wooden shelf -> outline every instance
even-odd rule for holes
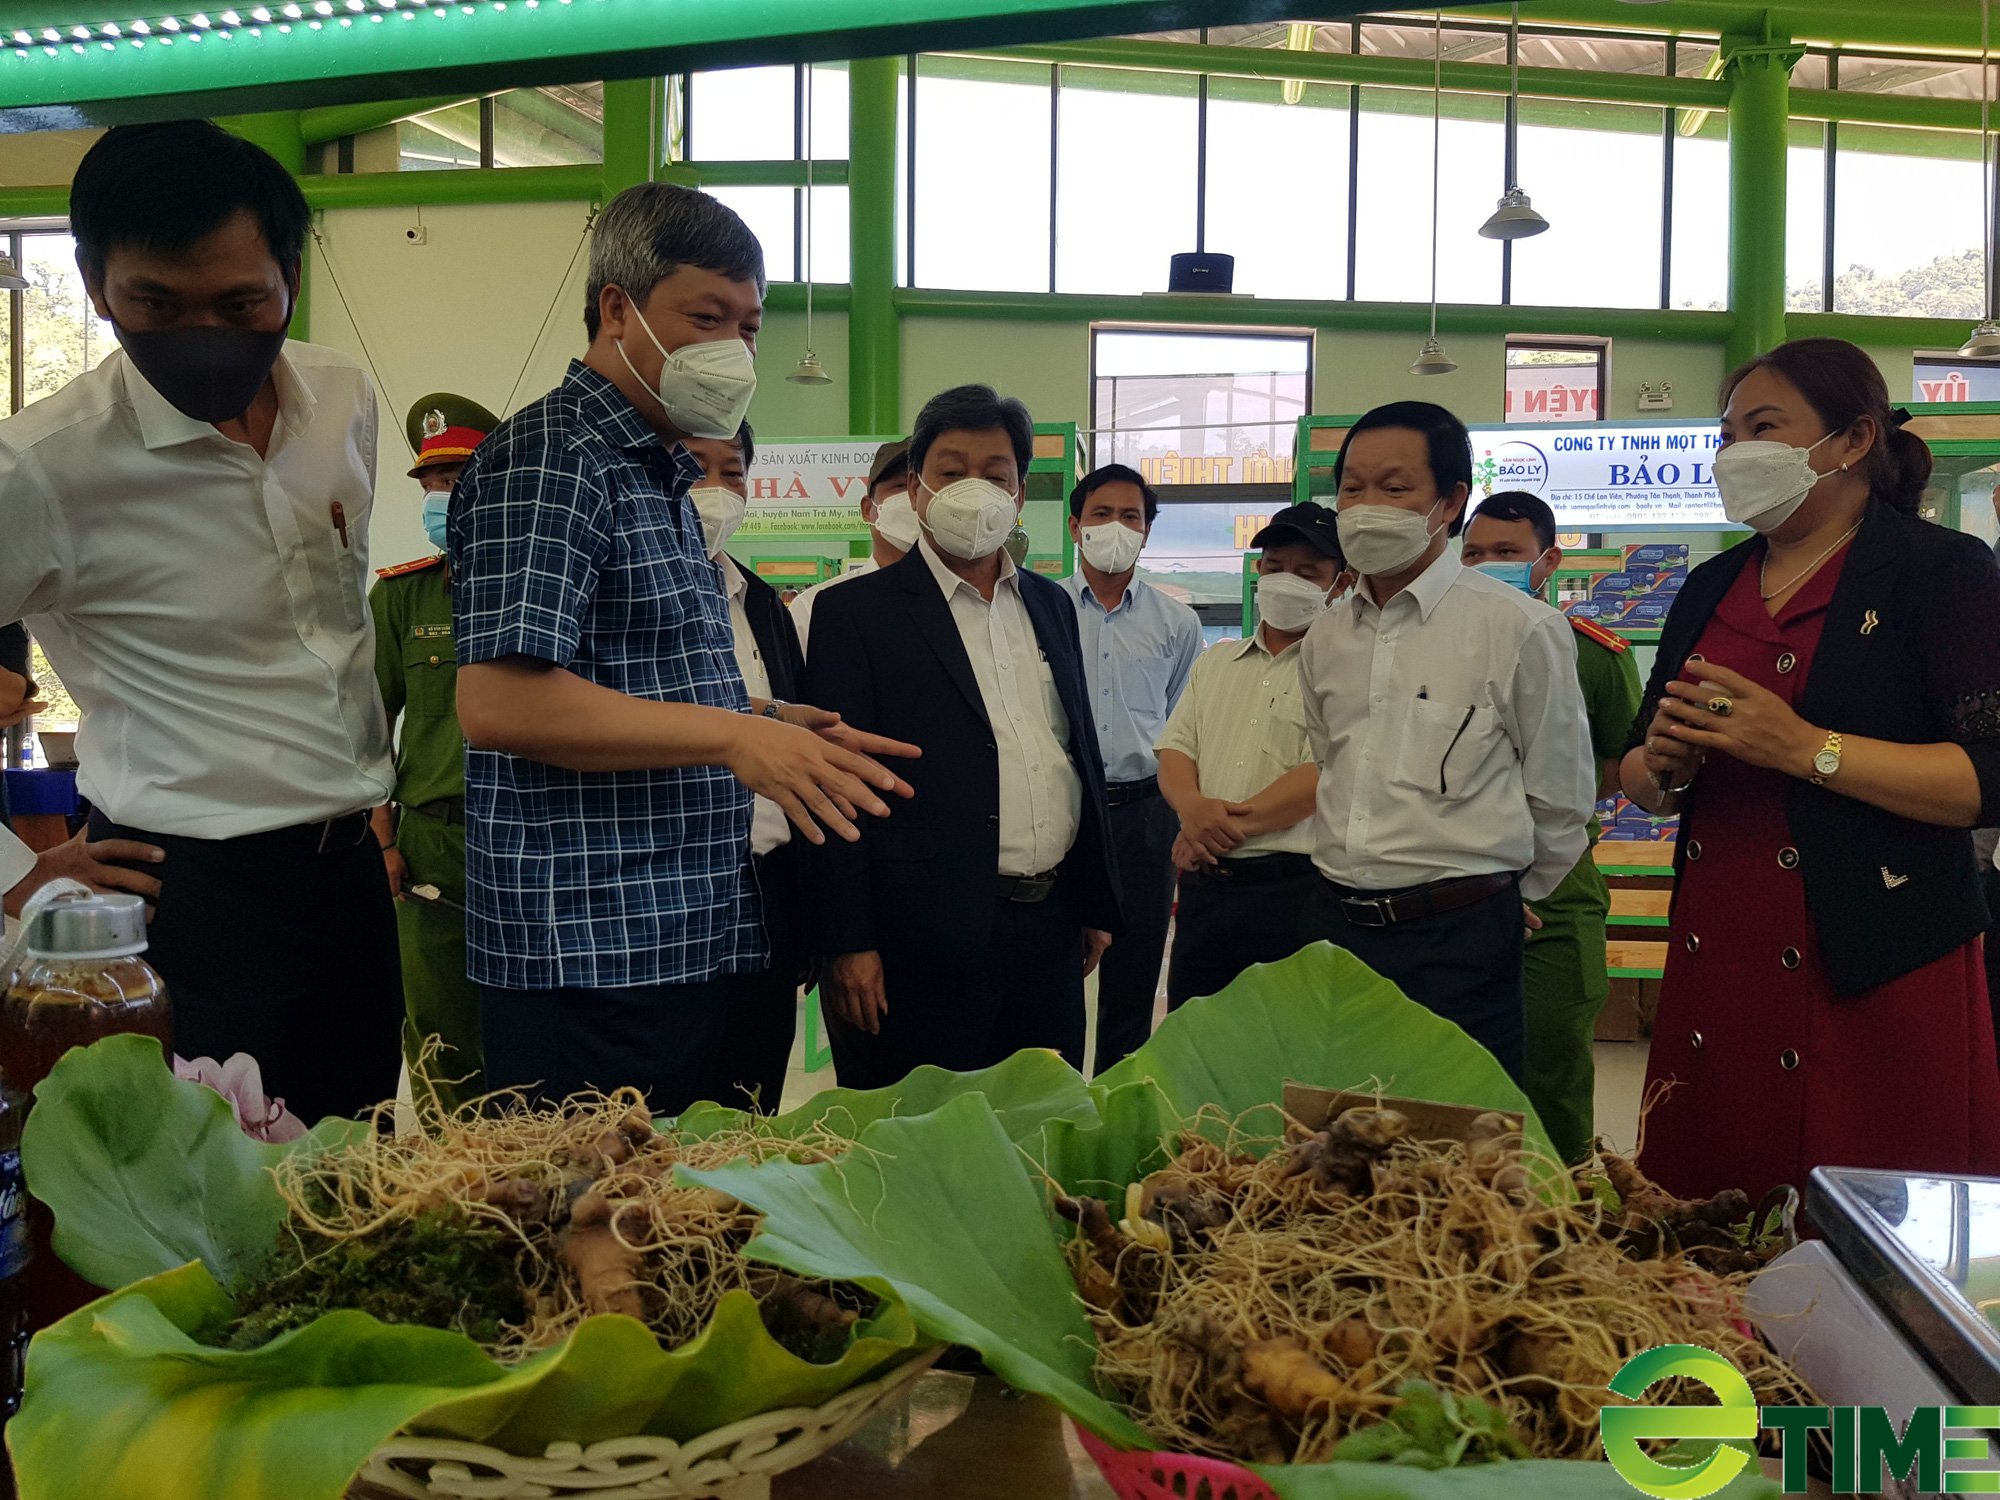
[[[1667,890],[1622,889],[1612,891],[1610,896],[1609,923],[1618,926],[1663,927],[1668,926],[1672,892]]]
[[[1635,841],[1601,841],[1594,846],[1593,855],[1600,872],[1608,876],[1643,877],[1671,877],[1676,847],[1673,841]]]
[[[1656,979],[1663,975],[1669,945],[1662,941],[1613,940],[1607,943],[1607,959],[1611,978]]]

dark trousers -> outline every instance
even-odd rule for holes
[[[183,1057],[249,1055],[259,1063],[265,1090],[310,1124],[330,1115],[354,1115],[395,1096],[403,1007],[396,924],[379,847],[371,836],[348,848],[318,852],[310,840],[268,835],[217,841],[165,835],[113,824],[93,813],[89,836],[147,842],[165,850],[165,864],[148,868],[163,885],[148,933],[148,959],[168,984],[175,1049]]]
[[[1218,993],[1248,967],[1289,957],[1301,948],[1300,915],[1322,882],[1308,855],[1276,854],[1225,860],[1181,879],[1174,942],[1168,970],[1168,1007],[1175,1010],[1192,998]]]
[[[481,987],[481,1013],[488,1089],[522,1089],[533,1103],[555,1103],[575,1093],[633,1087],[642,1091],[655,1115],[677,1115],[695,1101],[713,1094],[725,1010],[725,979],[719,978],[690,983],[616,988],[515,991]]]
[[[796,1032],[799,992],[805,973],[800,889],[790,865],[794,852],[784,848],[754,861],[772,958],[769,967],[759,972],[722,978],[724,1023],[717,1050],[717,1071],[708,1098],[773,1114],[779,1109]]]
[[[925,1063],[960,1072],[986,1068],[1025,1048],[1054,1049],[1081,1072],[1085,1034],[1081,924],[1060,883],[1043,903],[996,901],[988,946],[945,967],[890,950],[882,951],[889,1012],[875,1036],[857,1030],[830,1013],[825,1017],[839,1082],[845,1088],[889,1087]]]
[[[1492,1053],[1518,1085],[1525,1073],[1524,920],[1518,886],[1511,886],[1475,904],[1434,916],[1380,927],[1352,923],[1341,905],[1339,888],[1322,879],[1308,907],[1304,934],[1308,941],[1326,940],[1353,953],[1411,998],[1456,1024]]]
[[[1115,854],[1124,924],[1098,968],[1098,1017],[1094,1070],[1100,1074],[1150,1038],[1174,897],[1175,873],[1170,856],[1178,830],[1177,815],[1159,793],[1108,809],[1109,833]]]

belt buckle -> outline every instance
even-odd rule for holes
[[[368,830],[367,814],[355,813],[325,820],[320,825],[320,833],[316,853],[322,855],[331,851],[359,847]],[[358,820],[359,830],[351,840],[345,843],[333,843],[335,829],[350,818]]]
[[[1344,898],[1342,904],[1348,919],[1356,925],[1368,927],[1386,927],[1393,924],[1392,905],[1390,898],[1377,897],[1373,898]]]

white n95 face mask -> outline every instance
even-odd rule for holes
[[[907,493],[896,493],[879,502],[872,528],[880,537],[906,552],[916,545],[920,529],[918,519]]]
[[[1103,573],[1121,576],[1135,566],[1146,540],[1144,534],[1117,522],[1081,527],[1080,550],[1087,561]]]
[[[1259,576],[1256,587],[1256,606],[1259,618],[1277,630],[1288,634],[1306,631],[1329,607],[1331,602],[1327,591],[1305,578],[1289,573],[1270,573]]]
[[[1774,441],[1748,440],[1733,443],[1719,451],[1714,464],[1715,479],[1727,518],[1765,535],[1781,527],[1796,511],[1824,475],[1812,468],[1809,455],[1836,434],[1831,432],[1809,447],[1802,448]]]
[[[689,491],[688,500],[695,505],[700,518],[707,552],[712,558],[718,556],[745,519],[747,500],[732,490],[719,486],[700,486]]]
[[[1348,564],[1362,575],[1379,576],[1397,574],[1421,557],[1435,534],[1430,527],[1430,517],[1437,506],[1421,514],[1384,504],[1361,504],[1338,510],[1336,524],[1341,550]]]
[[[757,389],[754,362],[746,345],[736,338],[687,345],[669,354],[643,316],[633,307],[633,317],[664,358],[654,393],[672,425],[692,438],[735,439]],[[620,339],[616,346],[635,378],[639,376]]]
[[[967,477],[933,492],[923,521],[937,547],[951,556],[969,561],[980,560],[999,550],[1013,528],[1019,510],[1015,496],[984,478]]]

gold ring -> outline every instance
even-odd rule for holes
[[[1734,705],[1731,698],[1724,695],[1718,695],[1708,700],[1705,706],[1709,712],[1718,717],[1729,717],[1733,712]]]

